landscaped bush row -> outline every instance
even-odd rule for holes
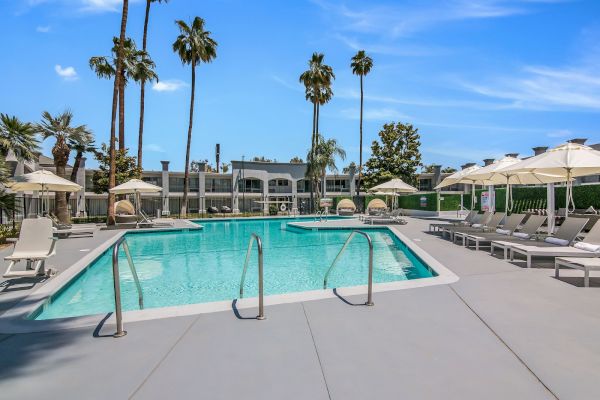
[[[437,193],[425,193],[421,194],[405,195],[398,197],[399,207],[406,209],[428,211],[437,211]],[[425,207],[422,207],[421,198],[425,198]]]

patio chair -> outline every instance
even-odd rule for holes
[[[478,215],[478,210],[471,210],[463,220],[454,222],[438,223],[433,223],[429,225],[429,232],[435,231],[439,231],[448,226],[467,226],[471,224],[476,215]]]
[[[149,217],[142,209],[139,210],[140,214],[140,219],[139,226],[147,227],[162,226],[173,226],[173,222],[169,219],[158,219]]]
[[[459,237],[462,241],[462,245],[465,246],[466,243],[465,236],[470,233],[478,233],[482,232],[493,231],[497,229],[505,218],[507,213],[498,212],[493,214],[488,222],[482,226],[476,226],[466,227],[458,229],[454,229],[452,233],[453,235],[453,240],[454,244]]]
[[[19,237],[10,256],[6,256],[5,260],[11,261],[3,277],[7,278],[20,277],[34,277],[38,275],[48,275],[52,274],[52,270],[45,271],[45,260],[54,255],[55,253],[56,238],[53,237],[52,222],[49,218],[41,218],[37,219],[25,219],[22,223]],[[23,270],[13,271],[13,267],[20,261],[27,261],[27,263],[32,265],[31,270],[27,267]]]
[[[600,258],[568,257],[557,257],[555,260],[555,277],[559,279],[559,269],[561,266],[575,269],[584,270],[584,287],[589,287],[589,272],[592,270],[600,270]]]
[[[587,256],[594,257],[599,254],[570,246],[579,235],[588,221],[581,218],[567,218],[559,228],[554,236],[548,236],[543,242],[539,242],[534,245],[527,245],[515,243],[509,248],[510,256],[510,260],[513,261],[515,254],[525,255],[527,268],[531,267],[532,258],[536,256],[562,257],[575,256]],[[600,244],[600,226],[595,225],[586,237],[586,241],[589,240],[593,242],[583,242],[590,244]]]
[[[487,211],[482,214],[477,214],[472,218],[471,222],[467,226],[461,225],[451,225],[445,226],[441,228],[442,236],[445,238],[448,233],[453,241],[453,235],[452,231],[456,229],[457,230],[462,228],[473,227],[481,227],[488,223],[492,216],[492,212]]]
[[[376,223],[389,224],[398,224],[403,225],[407,224],[407,221],[401,217],[401,210],[395,210],[390,213],[377,217],[366,217],[364,220],[365,223],[369,223],[372,225]]]
[[[546,220],[547,216],[535,215],[530,215],[523,226],[518,231],[514,231],[509,237],[505,236],[491,241],[490,246],[490,253],[492,256],[497,248],[504,250],[504,259],[506,260],[508,256],[508,250],[513,243],[522,243],[526,241],[532,240]]]
[[[470,242],[474,242],[476,250],[479,250],[482,243],[489,243],[496,239],[508,238],[521,224],[526,214],[512,214],[507,219],[504,225],[500,228],[496,229],[496,231],[490,232],[472,233],[463,236],[463,245],[468,248]]]

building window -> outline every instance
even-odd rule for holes
[[[142,177],[142,180],[147,183],[162,187],[162,177],[158,177],[148,176],[146,177]]]
[[[184,177],[169,177],[169,192],[183,192],[184,188]],[[190,177],[189,182],[189,192],[199,192],[199,181],[197,177]]]
[[[206,178],[206,192],[216,193],[230,193],[232,190],[232,183],[231,179],[215,178]]]
[[[273,180],[269,180],[269,193],[291,193],[291,183],[289,180],[285,179],[271,179]]]
[[[239,192],[250,193],[262,193],[263,183],[261,180],[257,179],[247,178],[249,179],[243,179],[239,180]]]
[[[419,182],[419,190],[422,191],[428,191],[432,190],[432,180],[430,179],[420,179]]]
[[[327,179],[326,184],[326,190],[329,192],[349,192],[349,181],[346,179]]]

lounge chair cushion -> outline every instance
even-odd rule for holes
[[[531,235],[527,234],[528,233],[518,232],[514,232],[513,235],[514,236],[518,238],[526,239],[530,238]]]
[[[583,242],[577,242],[579,243],[575,243],[573,247],[583,250],[598,253],[600,253],[600,245],[596,245]]]
[[[503,235],[510,235],[511,231],[510,230],[502,229],[498,228],[496,231],[496,233]]]
[[[548,243],[561,246],[568,246],[570,242],[568,240],[556,238],[557,237],[548,237],[544,240],[547,244]]]
[[[483,224],[479,223],[475,224],[472,224],[472,227],[475,228],[479,228],[483,227]]]

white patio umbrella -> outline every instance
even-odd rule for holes
[[[44,199],[44,191],[47,198],[50,191],[55,192],[75,192],[81,190],[83,187],[69,180],[62,178],[47,170],[40,170],[14,177],[12,181],[7,183],[6,186],[15,192],[28,191],[42,191],[42,199]],[[45,207],[46,211],[49,209],[49,202],[46,198],[46,203],[44,208],[44,201],[42,201],[42,214]]]
[[[142,193],[156,193],[162,191],[162,187],[157,186],[143,181],[139,179],[132,179],[128,181],[109,190],[109,192],[116,194],[135,194],[136,208],[136,213],[140,214],[139,213],[140,206],[139,202],[139,195]]]
[[[536,156],[526,159],[503,170],[505,172],[534,174],[540,176],[544,175],[556,178],[553,182],[566,182],[566,206],[568,211],[575,208],[572,192],[572,186],[573,178],[590,175],[600,174],[600,151],[597,151],[587,146],[575,143],[565,143]]]
[[[520,172],[511,171],[511,167],[521,162],[521,160],[515,157],[507,156],[491,164],[477,170],[467,176],[474,180],[484,182],[488,185],[506,185],[506,193],[505,208],[506,212],[512,211],[512,185],[519,184],[541,184],[558,182],[562,180],[562,177],[558,175],[551,175],[542,173]]]
[[[434,189],[438,190],[439,189],[456,184],[471,184],[472,189],[471,192],[471,210],[475,209],[474,208],[475,200],[475,184],[486,184],[485,182],[475,179],[471,178],[469,175],[482,168],[478,165],[474,165],[461,170],[460,170],[445,178]]]
[[[368,191],[373,192],[384,192],[388,194],[397,193],[413,193],[418,191],[418,189],[406,183],[397,177],[386,182],[373,187]]]

